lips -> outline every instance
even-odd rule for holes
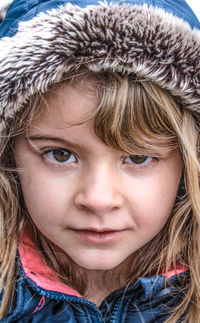
[[[99,233],[113,232],[122,231],[125,229],[119,228],[120,229],[116,228],[111,228],[107,227],[103,228],[98,228],[88,227],[86,228],[72,228],[73,230],[82,231],[89,231]]]
[[[108,228],[100,230],[92,228],[89,229],[85,229],[73,230],[78,237],[87,242],[91,243],[102,244],[114,242],[118,240],[123,234],[125,230],[118,230],[108,229]]]

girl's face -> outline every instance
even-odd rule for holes
[[[182,162],[178,150],[172,152],[166,147],[157,149],[157,153],[153,156],[147,156],[127,155],[122,152],[117,152],[108,147],[95,135],[92,122],[76,125],[70,125],[70,123],[79,122],[96,108],[98,104],[98,100],[91,83],[87,81],[80,88],[76,88],[69,84],[62,84],[54,92],[50,93],[46,101],[48,106],[34,122],[26,135],[20,135],[15,142],[16,163],[20,171],[20,178],[26,206],[33,221],[38,228],[46,237],[57,245],[79,265],[85,268],[95,270],[106,270],[114,268],[124,262],[132,253],[152,239],[162,229],[170,215],[175,199],[182,171]]]

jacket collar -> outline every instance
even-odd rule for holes
[[[23,236],[22,241],[18,243],[18,248],[20,259],[23,269],[25,276],[29,278],[32,281],[39,287],[43,289],[66,294],[73,296],[81,297],[79,293],[73,289],[61,282],[55,272],[45,264],[40,253],[36,247],[27,234]]]
[[[36,286],[44,290],[66,294],[72,296],[81,297],[81,295],[75,290],[61,282],[55,272],[45,264],[39,251],[26,233],[22,238],[18,245],[19,256],[25,277],[30,279]],[[157,295],[160,290],[166,294],[169,292],[169,287],[164,288],[166,281],[170,280],[173,286],[173,282],[177,281],[177,276],[181,277],[184,273],[188,271],[188,267],[183,265],[178,265],[175,272],[174,270],[168,272],[161,275],[157,275],[149,277],[142,277],[128,287],[124,287],[115,292],[111,294],[111,299],[115,295],[117,296],[122,293],[123,295],[126,290],[126,294],[134,291],[134,293],[139,290],[143,300],[147,300]]]

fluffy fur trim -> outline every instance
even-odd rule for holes
[[[0,42],[0,118],[1,129],[5,128],[5,119],[14,117],[15,114],[31,96],[39,91],[44,92],[50,84],[57,82],[62,78],[63,73],[67,72],[73,66],[84,64],[94,71],[110,69],[124,73],[135,73],[152,81],[169,91],[182,102],[185,107],[196,113],[200,113],[200,31],[192,30],[186,22],[158,8],[143,6],[125,6],[100,4],[100,6],[90,6],[83,9],[69,4],[39,15],[28,22],[20,23],[18,32],[13,38],[3,38]]]

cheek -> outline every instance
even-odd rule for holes
[[[51,225],[57,223],[61,223],[62,214],[66,214],[66,211],[69,207],[70,202],[72,198],[70,194],[71,194],[70,186],[70,181],[65,180],[60,178],[56,179],[51,177],[50,174],[46,174],[42,171],[40,172],[37,168],[37,171],[32,171],[31,175],[25,172],[20,176],[20,179],[24,198],[29,214],[35,223],[37,225],[41,224],[46,226]]]
[[[138,228],[146,228],[147,231],[151,229],[157,233],[164,225],[167,221],[171,213],[175,200],[179,183],[179,177],[175,178],[172,176],[167,176],[167,174],[159,174],[159,176],[155,176],[146,180],[143,184],[141,183],[137,185],[137,189],[134,195],[134,200],[132,205],[135,205],[134,219]]]

